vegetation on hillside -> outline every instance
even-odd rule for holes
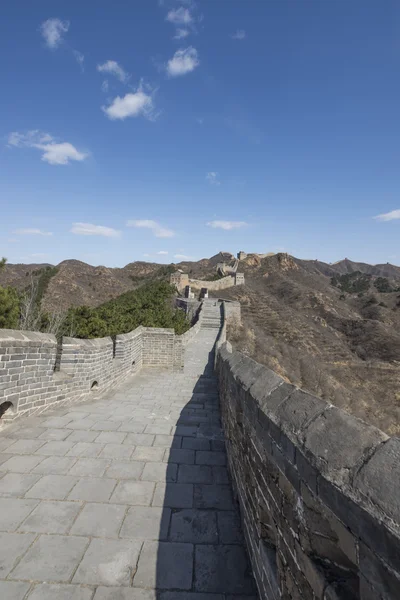
[[[147,327],[174,328],[177,334],[183,334],[190,326],[182,310],[174,308],[173,303],[174,288],[165,281],[160,281],[147,284],[133,291],[126,293],[95,308],[85,306],[69,309],[63,328],[64,335],[73,335],[80,338],[93,338],[119,334],[131,331],[140,325]]]
[[[367,274],[356,271],[351,273],[347,273],[343,275],[334,275],[331,279],[331,284],[335,287],[339,288],[342,292],[346,292],[350,294],[361,293],[367,292],[370,286],[371,276]]]

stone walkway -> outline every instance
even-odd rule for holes
[[[231,495],[218,407],[218,398],[212,368],[216,330],[203,329],[186,348],[185,373],[156,372],[145,370],[105,397],[23,420],[0,434],[0,600],[194,600],[256,600],[254,584],[249,570],[236,508]]]

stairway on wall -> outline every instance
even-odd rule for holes
[[[205,300],[203,303],[201,325],[201,329],[221,329],[221,308],[220,303],[216,300]]]

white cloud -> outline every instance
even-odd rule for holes
[[[145,253],[144,252],[143,257],[149,258],[151,255],[149,253]]]
[[[217,172],[209,172],[206,174],[206,178],[208,182],[212,185],[220,185],[220,182],[218,178],[219,176]]]
[[[128,117],[132,117],[143,116],[153,121],[157,116],[154,110],[154,105],[152,95],[146,93],[141,83],[134,93],[128,93],[122,97],[118,96],[114,98],[109,106],[103,106],[102,109],[111,120],[123,120]]]
[[[52,236],[53,234],[52,232],[48,232],[35,228],[22,228],[14,231],[13,232],[14,234],[23,235],[35,235],[48,236]]]
[[[179,25],[187,25],[193,22],[193,18],[190,12],[187,8],[181,7],[177,9],[170,10],[167,15],[166,20],[174,24]]]
[[[45,40],[47,46],[52,49],[56,49],[63,41],[63,34],[69,31],[69,21],[62,21],[57,18],[51,18],[42,23],[40,28],[42,36]]]
[[[157,222],[153,220],[129,220],[126,225],[129,227],[143,228],[150,229],[155,237],[163,238],[167,238],[172,237],[176,234],[171,230],[162,226]]]
[[[109,227],[91,224],[92,223],[86,223],[78,222],[74,223],[70,231],[75,234],[81,235],[92,236],[96,236],[111,237],[115,238],[121,236],[121,232],[115,229]]]
[[[243,40],[246,38],[246,34],[245,30],[237,30],[231,37],[236,40]]]
[[[102,91],[106,93],[109,89],[109,85],[108,80],[104,80],[102,83],[101,88]]]
[[[115,76],[122,82],[126,82],[129,78],[129,74],[118,64],[118,62],[111,60],[109,60],[104,63],[97,65],[97,70],[100,72],[108,73]]]
[[[9,134],[8,141],[8,146],[34,148],[42,151],[42,160],[52,165],[65,165],[72,161],[84,161],[90,154],[78,151],[71,143],[65,142],[58,143],[50,134],[42,132],[38,130],[32,130],[25,133],[13,132]]]
[[[390,221],[400,219],[400,209],[397,209],[390,212],[378,215],[373,218],[379,221],[385,221],[383,222]]]
[[[158,250],[157,255],[168,255],[168,251],[159,251]]]
[[[80,67],[82,72],[84,72],[84,62],[85,58],[83,54],[76,50],[73,50],[73,54]]]
[[[178,40],[183,39],[190,35],[190,31],[187,29],[181,28],[177,28],[175,36],[172,38]]]
[[[181,76],[193,71],[200,63],[198,56],[197,50],[191,46],[187,47],[189,48],[177,50],[172,58],[168,62],[166,67],[168,75],[172,77]]]
[[[236,229],[244,227],[248,225],[246,222],[242,221],[228,221],[217,220],[206,223],[208,226],[213,228],[217,228],[225,230],[229,230]]]
[[[174,257],[175,258],[181,261],[188,261],[193,260],[193,257],[185,255],[186,254],[175,254]]]

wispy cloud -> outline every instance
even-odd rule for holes
[[[113,228],[108,227],[95,224],[78,222],[73,224],[70,232],[78,235],[95,236],[100,236],[107,237],[116,238],[121,236],[121,232]]]
[[[128,220],[126,224],[129,227],[143,228],[151,230],[155,237],[164,238],[169,238],[174,236],[175,232],[172,230],[164,227],[157,222],[153,220]]]
[[[246,34],[245,30],[238,29],[235,33],[231,35],[231,38],[237,40],[243,40],[246,38]]]
[[[217,172],[208,172],[206,175],[206,180],[212,185],[220,185],[219,176]]]
[[[101,88],[102,91],[106,93],[107,93],[109,89],[109,85],[108,80],[104,80],[102,83]]]
[[[384,222],[389,221],[396,220],[400,219],[400,209],[397,209],[390,212],[378,215],[374,217],[373,218],[379,221],[383,221]]]
[[[104,63],[96,65],[99,72],[106,73],[113,75],[122,82],[126,82],[129,78],[129,75],[117,61],[109,60]]]
[[[193,22],[193,18],[189,9],[182,7],[170,10],[166,16],[166,20],[176,25],[188,25]]]
[[[85,58],[83,54],[80,52],[76,50],[73,50],[73,54],[80,67],[82,72],[84,72],[84,62]]]
[[[207,226],[220,229],[227,230],[239,229],[248,225],[246,222],[242,221],[230,221],[216,220],[207,223]]]
[[[56,49],[63,41],[63,35],[68,32],[70,23],[67,21],[62,21],[57,18],[52,18],[43,22],[40,27],[40,30],[43,37],[47,46],[52,49]]]
[[[189,48],[177,50],[172,58],[168,61],[166,69],[169,76],[172,77],[181,76],[191,72],[201,63],[199,62],[197,50],[191,46],[187,47]]]
[[[9,134],[8,141],[9,146],[21,148],[25,147],[30,148],[34,148],[42,151],[42,160],[52,165],[65,165],[72,161],[84,161],[90,154],[81,152],[69,142],[57,142],[52,135],[36,130],[32,130],[25,133],[13,132]]]
[[[14,234],[21,235],[33,235],[48,236],[52,236],[53,234],[54,233],[45,231],[35,228],[21,228],[13,231]]]
[[[150,120],[155,120],[157,116],[154,105],[152,93],[146,93],[142,84],[140,84],[136,91],[132,93],[127,93],[124,97],[116,96],[108,106],[103,106],[102,109],[107,116],[112,120],[124,120],[125,118],[143,116]]]
[[[189,261],[193,260],[193,257],[183,254],[176,254],[175,253],[174,258],[177,259],[181,261]]]
[[[178,40],[183,39],[190,35],[190,31],[188,29],[182,28],[177,28],[176,31],[175,36],[172,38]]]
[[[158,250],[157,255],[167,255],[169,254],[168,251],[159,251]]]

